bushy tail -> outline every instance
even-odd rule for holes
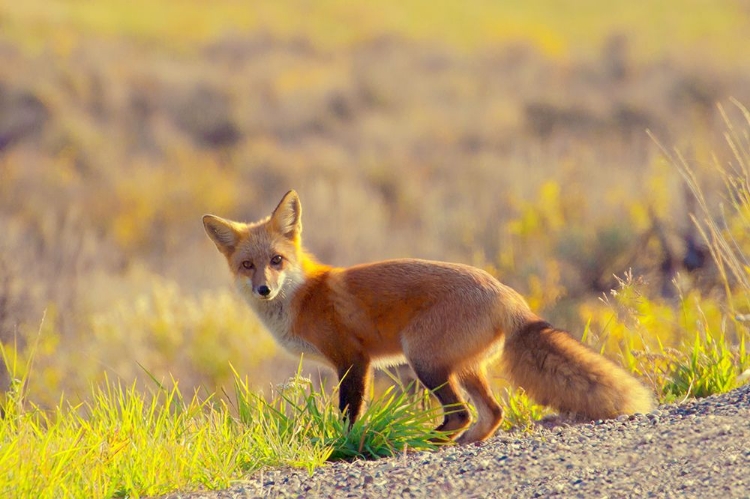
[[[506,338],[503,356],[503,363],[506,373],[514,384],[522,387],[538,403],[549,406],[563,413],[574,413],[593,419],[613,418],[623,414],[646,413],[653,409],[654,402],[652,393],[630,374],[623,369],[579,342],[564,331],[557,330],[545,321],[530,321]]]

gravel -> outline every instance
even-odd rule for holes
[[[648,414],[582,424],[564,424],[535,430],[529,434],[500,434],[480,444],[444,448],[436,452],[411,453],[388,459],[331,464],[315,470],[312,476],[304,470],[290,469],[264,470],[228,490],[171,495],[177,497],[221,499],[256,497],[520,497],[594,497],[598,498],[653,497],[750,498],[750,384],[729,393],[674,405],[666,405]]]

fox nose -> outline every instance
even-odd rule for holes
[[[271,293],[271,292],[270,288],[266,285],[262,285],[258,287],[257,291],[261,296],[266,297]]]

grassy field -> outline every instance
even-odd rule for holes
[[[3,416],[0,429],[0,491],[5,495],[137,496],[225,485],[267,465],[319,466],[329,458],[373,457],[423,445],[434,415],[422,392],[401,396],[388,376],[378,377],[371,419],[354,433],[344,433],[332,404],[332,373],[284,355],[231,290],[229,274],[199,222],[204,212],[249,221],[267,215],[284,192],[295,187],[305,206],[305,245],[324,262],[339,265],[404,256],[456,261],[483,267],[521,292],[536,311],[640,375],[664,402],[724,391],[744,381],[749,363],[745,345],[750,309],[748,210],[750,51],[742,42],[750,28],[750,6],[746,1],[562,2],[394,2],[80,1],[0,1],[0,337],[6,369],[0,368]],[[543,410],[507,387],[499,371],[492,379],[508,410],[506,429],[527,427]],[[391,421],[378,411],[386,401],[390,412],[418,415]]]

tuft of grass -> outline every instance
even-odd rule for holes
[[[236,389],[240,419],[246,422],[253,422],[266,428],[265,433],[276,435],[283,446],[288,440],[301,440],[311,442],[331,450],[327,460],[373,459],[391,456],[410,450],[434,450],[439,446],[434,441],[443,435],[434,430],[435,424],[442,415],[442,407],[425,404],[425,398],[429,397],[428,390],[415,390],[413,384],[406,386],[398,383],[391,386],[369,404],[357,420],[350,426],[348,420],[342,418],[336,404],[338,387],[330,394],[323,390],[315,390],[311,380],[301,375],[301,366],[296,375],[283,385],[277,387],[277,394],[268,401],[248,388],[247,380],[242,381],[236,376]]]
[[[702,237],[715,264],[724,289],[723,315],[718,334],[714,334],[709,324],[702,317],[691,349],[675,363],[670,382],[665,385],[664,390],[668,397],[685,396],[705,396],[730,390],[746,380],[745,373],[750,364],[746,348],[747,326],[745,316],[750,309],[750,243],[750,179],[750,111],[738,101],[732,100],[735,110],[740,116],[735,120],[721,104],[719,110],[726,127],[724,138],[732,159],[724,165],[715,156],[710,170],[723,183],[724,191],[716,208],[703,188],[696,170],[678,150],[672,154],[660,145],[662,152],[679,171],[697,203],[697,212],[691,215],[692,221]]]
[[[685,295],[679,293],[677,306],[663,303],[658,299],[647,297],[642,289],[645,285],[642,279],[633,277],[629,271],[623,278],[618,278],[619,287],[601,298],[603,309],[591,309],[593,322],[598,323],[595,329],[601,329],[601,335],[595,335],[589,326],[586,331],[588,343],[601,344],[601,351],[618,352],[622,363],[626,369],[645,380],[659,396],[662,403],[670,403],[690,397],[703,397],[732,390],[744,381],[743,373],[750,365],[750,358],[747,354],[742,325],[730,335],[727,330],[728,320],[721,303],[710,297],[703,297],[695,291]]]
[[[363,416],[347,429],[348,421],[338,419],[337,424],[330,428],[321,427],[327,434],[326,440],[334,449],[331,456],[332,460],[372,459],[392,456],[408,450],[434,450],[440,446],[437,442],[445,435],[435,430],[435,422],[442,417],[442,407],[434,406],[423,409],[424,399],[419,393],[415,393],[411,384],[405,388],[393,385],[369,405]],[[429,393],[424,389],[423,396]]]
[[[601,332],[599,339],[603,350],[619,351],[627,369],[648,379],[663,402],[671,402],[690,397],[703,397],[731,390],[747,380],[750,357],[747,353],[746,340],[748,331],[746,317],[750,307],[750,263],[747,256],[750,251],[750,194],[750,112],[738,102],[733,101],[740,117],[740,125],[735,125],[726,110],[720,107],[726,126],[725,141],[732,158],[726,166],[715,159],[710,172],[724,184],[724,192],[716,208],[703,188],[696,170],[679,151],[671,152],[660,146],[663,153],[681,174],[696,201],[697,212],[690,215],[715,264],[723,294],[709,293],[705,297],[695,284],[686,293],[681,289],[687,281],[679,276],[673,281],[679,294],[677,304],[650,298],[642,291],[643,279],[634,279],[631,272],[618,279],[619,287],[601,299],[607,312],[588,309]],[[591,336],[591,328],[587,326],[587,336]]]
[[[669,402],[689,397],[704,397],[715,394],[723,393],[737,387],[743,366],[747,365],[748,358],[743,353],[739,355],[731,349],[723,334],[716,337],[707,332],[704,339],[697,332],[691,349],[686,353],[679,353],[673,361],[670,378],[663,387],[664,400]]]
[[[542,406],[537,404],[531,400],[522,388],[511,389],[506,387],[505,391],[504,418],[501,427],[502,430],[507,431],[515,430],[524,431],[530,431],[534,428],[534,423],[550,412]]]

